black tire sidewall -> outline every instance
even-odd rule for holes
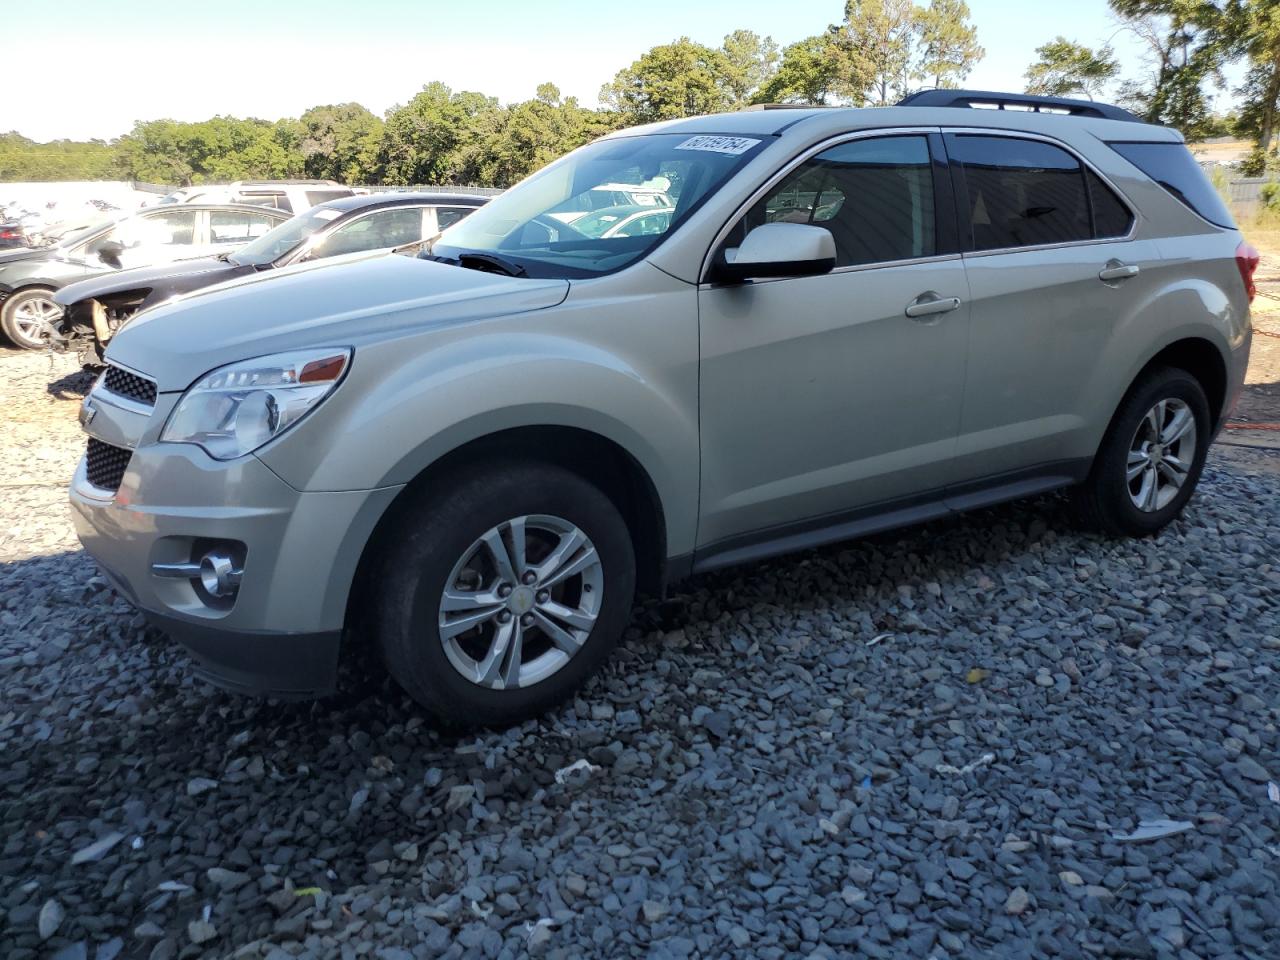
[[[604,664],[629,620],[635,584],[635,559],[629,531],[616,506],[604,493],[572,472],[551,465],[515,464],[485,468],[465,482],[426,496],[425,503],[406,512],[403,531],[388,556],[378,602],[378,637],[388,669],[403,688],[447,725],[496,727],[541,714],[566,699]],[[461,676],[445,654],[438,630],[438,608],[445,582],[457,561],[484,532],[513,518],[533,514],[550,514],[574,524],[589,537],[601,557],[604,579],[604,596],[594,630],[581,650],[556,673],[531,687],[505,691],[480,687]]]
[[[1090,482],[1096,485],[1094,493],[1103,522],[1107,528],[1138,535],[1155,534],[1178,516],[1195,491],[1205,463],[1213,429],[1211,413],[1203,388],[1191,374],[1177,368],[1164,368],[1140,382],[1122,404],[1110,431]],[[1174,499],[1158,512],[1144,512],[1132,502],[1126,481],[1127,459],[1133,437],[1146,413],[1161,399],[1178,399],[1187,403],[1195,419],[1197,435],[1195,455],[1186,481]]]
[[[0,325],[5,335],[14,346],[22,349],[34,351],[42,349],[46,344],[42,342],[33,345],[18,334],[13,316],[17,306],[25,300],[35,298],[52,299],[54,291],[44,288],[27,288],[13,292],[6,300],[0,312]]]

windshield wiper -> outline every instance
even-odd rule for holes
[[[459,265],[473,269],[480,269],[486,272],[500,272],[512,277],[522,277],[526,275],[526,270],[521,266],[500,256],[487,253],[470,252],[459,254],[458,259]]]
[[[513,277],[521,277],[528,276],[525,268],[511,261],[494,254],[479,252],[464,252],[455,257],[450,257],[434,254],[429,249],[417,254],[417,258],[487,272],[504,274]]]

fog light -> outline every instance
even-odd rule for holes
[[[213,597],[222,598],[230,596],[236,592],[243,572],[235,568],[230,557],[220,551],[211,551],[201,559],[199,566],[199,578],[204,589]]]
[[[153,575],[168,579],[179,579],[197,582],[209,597],[220,600],[235,597],[243,575],[243,566],[238,564],[231,552],[224,548],[219,547],[207,551],[198,562],[164,563],[154,563],[151,568]]]

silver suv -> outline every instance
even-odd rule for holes
[[[343,646],[375,643],[395,680],[444,723],[499,725],[540,713],[567,696],[603,664],[628,622],[634,598],[686,575],[1068,487],[1084,520],[1110,534],[1153,535],[1177,516],[1196,488],[1208,446],[1236,401],[1249,355],[1252,272],[1257,259],[1177,135],[1106,105],[938,90],[894,108],[762,110],[676,121],[616,133],[565,156],[443,233],[418,255],[378,254],[307,263],[214,287],[144,312],[110,343],[107,368],[82,406],[88,445],[70,494],[81,541],[125,594],[194,653],[203,673],[228,686],[282,696],[331,690]],[[549,212],[590,207],[584,196],[601,184],[642,184],[666,180],[673,213],[660,234],[589,236]]]

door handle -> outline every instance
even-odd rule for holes
[[[1137,265],[1127,264],[1113,259],[1108,262],[1098,275],[1099,279],[1104,282],[1117,281],[1131,278],[1139,274],[1141,268]]]
[[[961,300],[955,297],[944,298],[931,291],[920,295],[905,308],[905,315],[913,319],[944,314],[960,308]]]

